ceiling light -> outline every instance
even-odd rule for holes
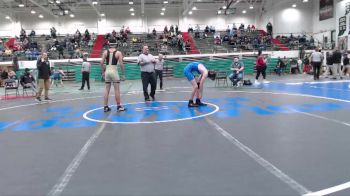
[[[22,8],[26,6],[25,5],[21,3],[22,4],[17,5]]]
[[[160,15],[164,15],[164,12],[161,12]]]
[[[130,8],[129,11],[133,12],[134,10],[134,8]]]
[[[52,4],[55,3],[51,0],[47,1]]]
[[[56,0],[56,3],[59,4],[62,2],[60,0]]]
[[[4,17],[9,20],[11,18],[8,16]]]
[[[224,6],[221,8],[225,9],[228,7]]]
[[[31,10],[31,14],[35,14],[37,12],[35,10]]]
[[[132,16],[134,16],[136,14],[132,12],[131,15]]]
[[[167,9],[164,7],[160,10],[165,11]]]
[[[219,11],[216,13],[221,14],[221,10],[217,10]]]
[[[254,9],[254,7],[252,5],[248,8],[250,9]]]
[[[164,4],[168,4],[168,1],[163,1]]]
[[[194,12],[190,11],[188,13],[189,15],[193,15],[191,14]]]
[[[292,5],[293,9],[294,8],[298,6],[295,4]]]
[[[64,13],[67,14],[69,13],[69,10],[64,10]]]
[[[247,14],[245,13],[248,11],[244,10],[242,12],[243,14]]]
[[[43,18],[45,17],[41,14],[37,17],[42,18]]]
[[[129,5],[133,5],[134,4],[133,1],[129,1]]]
[[[97,1],[93,1],[92,3],[93,5],[97,5],[99,3]]]
[[[303,0],[304,3],[308,2],[308,0]]]
[[[74,14],[70,14],[70,17],[73,18],[76,16]]]
[[[103,17],[105,16],[105,13],[101,13],[100,16]]]
[[[191,9],[193,10],[197,10],[197,8],[195,6]]]

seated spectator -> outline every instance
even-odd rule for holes
[[[174,27],[175,26],[171,25],[169,31],[170,33],[174,33],[175,31],[174,32]]]
[[[152,33],[155,37],[156,36],[156,32],[155,27],[152,31]]]
[[[37,33],[33,30],[32,30],[29,36],[32,37],[34,37],[36,34]]]
[[[63,84],[62,77],[66,76],[65,75],[63,71],[64,70],[60,70],[62,69],[60,68],[55,67],[52,72],[52,79],[51,88],[55,83],[57,88],[58,86],[58,82],[60,83],[63,88]]]
[[[216,31],[214,26],[210,26],[209,31],[210,29],[210,33],[215,33]]]
[[[32,60],[32,53],[28,48],[25,53],[26,59],[28,60]]]
[[[291,74],[295,74],[300,73],[300,68],[299,70],[298,64],[296,59],[292,59],[290,63],[291,64],[291,68],[290,72]]]
[[[193,33],[194,31],[192,27],[190,26],[188,29],[188,33]]]
[[[35,79],[34,78],[30,72],[31,71],[27,68],[25,68],[25,72],[21,75],[20,79],[20,83],[23,88],[31,88],[35,93],[37,92],[35,83]]]
[[[55,27],[53,27],[50,29],[51,37],[54,39],[56,39],[57,35],[56,37],[56,31]]]
[[[127,34],[131,34],[131,32],[129,26],[125,29],[125,33]]]
[[[209,33],[209,31],[210,31],[208,26],[206,26],[204,31],[205,33]]]
[[[255,25],[252,25],[251,27],[251,31],[254,32],[256,28]]]
[[[163,34],[167,34],[169,32],[168,29],[167,25],[166,25],[163,32],[165,33]]]
[[[1,47],[0,50],[0,61],[3,61],[3,55],[4,53]]]
[[[175,30],[175,34],[178,35],[179,34],[179,30],[178,25],[176,25]]]
[[[238,83],[240,81],[243,79],[244,70],[244,66],[243,61],[242,63],[238,57],[235,57],[231,66],[232,73],[229,76],[229,78],[232,82],[235,87]]]
[[[8,79],[9,75],[8,77],[8,72],[5,70],[4,69],[1,73],[1,79],[4,80]]]
[[[215,41],[214,39],[214,44],[217,45],[221,45],[221,40],[219,36],[216,36]]]
[[[281,76],[282,71],[282,67],[284,67],[284,63],[283,62],[280,58],[279,56],[278,59],[276,66],[274,70],[277,75]]]
[[[228,42],[230,39],[228,35],[226,35],[228,34],[224,35],[223,40],[223,42]]]

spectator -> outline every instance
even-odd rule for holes
[[[50,62],[49,64],[47,53],[43,53],[41,57],[38,59],[37,64],[38,74],[38,78],[39,90],[36,96],[36,101],[41,102],[41,99],[42,91],[45,90],[45,98],[46,102],[52,100],[48,97],[50,84],[50,77],[51,73],[50,68]]]
[[[126,34],[131,34],[131,32],[129,26],[128,26],[125,31]]]
[[[25,68],[25,72],[21,75],[20,80],[20,84],[21,84],[23,88],[30,88],[34,91],[33,92],[37,93],[36,85],[35,84],[35,80],[34,78],[31,74],[29,69],[27,68]]]
[[[82,77],[82,84],[80,89],[78,90],[84,90],[85,82],[87,83],[88,90],[90,90],[90,86],[89,77],[91,68],[91,64],[87,61],[88,55],[86,52],[83,56],[83,61],[81,69]]]
[[[346,75],[346,76],[350,77],[350,66],[349,61],[348,54],[344,54],[343,60],[343,64],[346,72],[345,71]]]
[[[37,33],[33,30],[32,30],[29,36],[32,37],[34,37],[36,34]]]
[[[233,62],[231,66],[232,73],[230,74],[229,78],[232,82],[234,86],[236,86],[240,80],[241,81],[243,78],[244,66],[243,62],[240,61],[238,57],[235,57]]]
[[[328,75],[330,75],[330,72],[332,72],[333,77],[334,75],[334,73],[332,67],[333,69],[333,56],[332,52],[326,52],[326,68],[325,75],[327,79]]]
[[[275,69],[276,70],[274,70],[277,75],[281,76],[282,71],[282,67],[284,67],[284,62],[283,64],[282,58],[281,60],[279,56],[278,59]]]
[[[62,79],[62,77],[66,76],[65,75],[62,69],[60,68],[55,67],[53,70],[52,76],[51,87],[52,87],[55,83],[57,88],[58,87],[58,83],[60,83],[62,88],[63,87],[64,87]]]
[[[25,53],[25,55],[27,59],[28,60],[32,60],[32,53],[28,48]]]
[[[267,27],[266,25],[267,33],[267,34],[272,36],[273,31],[273,27],[271,23],[272,22],[268,22]]]
[[[7,71],[5,70],[3,70],[1,74],[1,79],[4,80],[8,79],[9,76]]]
[[[163,90],[163,74],[164,62],[163,55],[161,54],[159,54],[158,59],[156,59],[155,67],[156,81],[156,85],[157,83],[158,78],[159,76],[160,84],[160,90]]]
[[[64,54],[64,49],[62,45],[60,44],[57,46],[58,56],[60,60],[62,56],[63,59],[65,59]]]
[[[296,74],[298,70],[298,73],[300,73],[299,66],[298,68],[298,63],[296,59],[292,59],[291,62],[291,68],[290,73],[292,74]]]
[[[179,30],[178,25],[176,25],[175,30],[176,35],[180,34],[179,33]]]
[[[341,80],[343,77],[343,73],[341,69],[341,65],[342,55],[338,48],[337,47],[333,53],[333,67],[332,71],[335,80],[336,79],[337,79],[338,74]]]
[[[153,36],[156,36],[156,32],[155,27],[152,31]]]
[[[305,57],[304,60],[304,64],[303,73],[306,74],[311,74],[312,72],[312,68],[310,64],[309,58],[307,57]]]
[[[169,32],[168,29],[167,25],[166,25],[163,32],[165,33],[163,34],[167,34]]]

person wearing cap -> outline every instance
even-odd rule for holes
[[[91,64],[87,61],[88,55],[87,53],[84,53],[83,57],[83,61],[81,69],[82,77],[82,84],[80,89],[78,90],[83,90],[85,85],[85,81],[87,84],[88,90],[90,90],[90,84],[89,79],[91,67]]]

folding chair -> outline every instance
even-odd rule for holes
[[[220,82],[223,81],[224,86],[226,83],[226,86],[228,86],[227,77],[227,72],[225,71],[217,71],[216,74],[215,83],[215,87],[220,85]]]
[[[22,95],[25,96],[23,95],[29,96],[28,91],[29,89],[31,92],[32,96],[33,96],[37,93],[31,88],[33,87],[25,86],[22,85],[23,91]]]
[[[16,98],[19,94],[19,90],[18,92],[19,85],[19,81],[17,80],[5,80],[4,83],[5,94],[5,98],[6,100],[9,94],[9,91],[14,90],[16,91]]]

